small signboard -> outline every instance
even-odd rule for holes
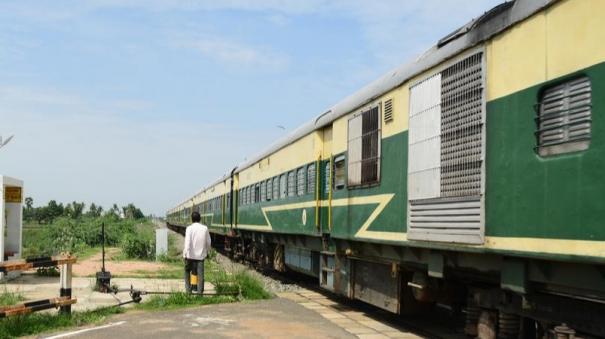
[[[20,187],[5,187],[4,194],[4,199],[6,203],[21,203],[22,201],[22,188]]]

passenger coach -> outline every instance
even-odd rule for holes
[[[229,174],[167,212],[170,227],[177,230],[186,225],[192,210],[199,210],[214,236],[214,243],[233,256],[282,271],[290,268],[317,278],[322,288],[402,315],[441,306],[466,317],[466,333],[475,335],[478,322],[497,332],[500,337],[536,337],[553,330],[558,333],[574,330],[585,336],[605,336],[605,16],[605,0],[517,0],[501,4],[448,35],[418,59],[401,66],[343,100],[262,153],[232,170]]]

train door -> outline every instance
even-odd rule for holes
[[[322,150],[321,159],[319,162],[319,167],[317,172],[321,179],[319,187],[320,213],[320,233],[330,233],[331,229],[331,218],[332,208],[331,204],[332,186],[332,139],[332,127],[331,125],[322,129]]]

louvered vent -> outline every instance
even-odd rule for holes
[[[393,99],[389,99],[383,102],[383,110],[384,114],[383,115],[384,123],[389,123],[393,121]]]
[[[478,52],[459,61],[447,68],[410,87],[410,105],[408,171],[408,238],[412,240],[420,240],[454,242],[479,244],[483,242],[484,231],[483,222],[483,189],[482,185],[484,125],[484,99],[483,52]]]
[[[538,105],[538,115],[536,119],[538,130],[536,131],[539,154],[543,156],[587,149],[591,138],[591,101],[592,95],[590,78],[582,77],[545,90],[542,94],[540,103]]]
[[[441,197],[451,197],[476,196],[480,194],[481,185],[482,121],[482,96],[483,92],[482,81],[482,54],[478,53],[459,62],[441,72]]]

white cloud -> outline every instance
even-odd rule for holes
[[[195,49],[205,57],[225,64],[246,67],[259,67],[279,70],[287,68],[289,63],[288,57],[284,55],[262,47],[250,46],[223,38],[209,37],[203,37],[195,40],[183,43],[183,46]]]

